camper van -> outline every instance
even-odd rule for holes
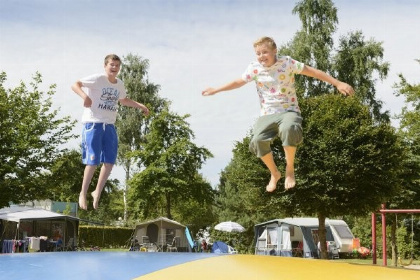
[[[259,224],[255,225],[255,254],[260,255],[289,256],[309,258],[318,258],[320,254],[320,250],[318,230],[318,218],[285,218],[272,220]],[[352,251],[352,246],[354,237],[346,223],[342,220],[334,220],[326,219],[325,223],[326,229],[327,250],[330,258],[338,258],[340,253],[348,253]]]

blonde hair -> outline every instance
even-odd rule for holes
[[[254,42],[253,47],[254,45],[254,48],[263,44],[266,44],[269,48],[273,49],[277,49],[277,47],[275,41],[270,37],[268,37],[264,36]]]
[[[106,56],[104,60],[104,64],[107,65],[110,59],[112,61],[117,61],[121,63],[121,60],[119,56],[115,54],[110,54]]]

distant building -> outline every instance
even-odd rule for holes
[[[61,202],[49,200],[45,200],[39,201],[35,200],[35,201],[28,202],[24,204],[21,205],[23,206],[27,206],[39,209],[42,209],[52,211],[58,213],[64,214],[70,216],[77,217],[78,203],[74,202]]]

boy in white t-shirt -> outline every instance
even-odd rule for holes
[[[122,81],[117,76],[121,67],[121,60],[116,54],[110,54],[105,57],[104,64],[105,74],[98,74],[92,75],[77,81],[71,88],[77,94],[83,99],[84,110],[82,118],[83,127],[82,138],[82,161],[86,165],[81,190],[79,197],[79,204],[80,208],[87,210],[86,196],[91,180],[98,165],[103,162],[96,188],[91,194],[93,198],[93,208],[97,210],[101,193],[115,163],[117,157],[118,143],[118,139],[114,124],[116,120],[118,107],[118,102],[125,106],[141,109],[145,115],[149,114],[148,108],[144,105],[130,99],[126,96],[126,90]]]
[[[254,49],[258,60],[251,63],[240,78],[218,88],[208,88],[202,92],[202,96],[210,96],[222,91],[237,89],[249,82],[255,81],[261,107],[260,116],[254,125],[252,138],[250,144],[250,150],[260,158],[270,171],[271,175],[269,183],[266,187],[267,192],[273,192],[281,175],[274,161],[270,145],[277,136],[281,138],[286,160],[285,185],[286,190],[294,187],[296,183],[294,172],[294,162],[297,145],[302,142],[302,131],[301,124],[302,120],[294,85],[294,74],[300,74],[315,78],[333,84],[343,95],[353,95],[354,91],[351,86],[338,80],[319,70],[297,61],[290,57],[277,55],[277,47],[273,39],[269,37],[262,37],[254,43]]]

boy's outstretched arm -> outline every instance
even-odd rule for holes
[[[202,91],[202,95],[204,96],[208,96],[213,95],[219,92],[223,91],[227,91],[239,88],[246,84],[246,83],[243,79],[239,78],[225,85],[218,88],[207,88],[206,90]]]
[[[149,109],[144,105],[131,99],[127,98],[122,98],[124,99],[119,99],[119,103],[125,106],[136,108],[142,110],[143,114],[147,116],[148,114],[149,116]]]
[[[336,87],[339,92],[345,95],[349,95],[350,96],[354,94],[354,89],[349,85],[336,79],[324,72],[315,68],[305,65],[301,73],[299,74],[302,74],[306,76],[315,78],[331,84]]]

